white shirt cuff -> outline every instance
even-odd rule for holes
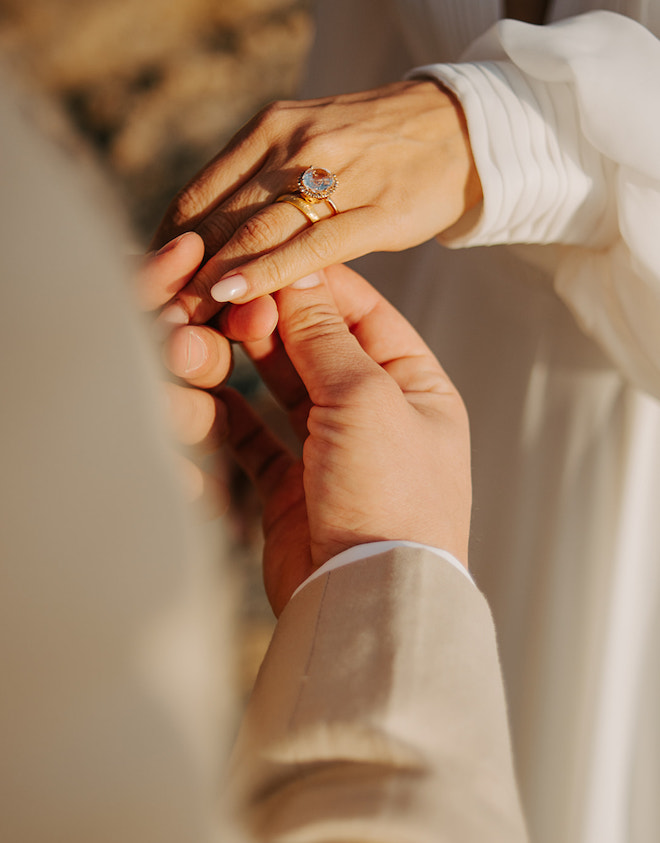
[[[400,541],[380,541],[361,544],[348,549],[334,556],[316,570],[297,588],[292,597],[296,596],[304,587],[317,578],[346,565],[401,547],[423,549],[434,554],[460,571],[474,586],[474,582],[466,567],[462,564],[450,553],[441,549],[415,542],[402,540]]]

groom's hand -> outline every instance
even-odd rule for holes
[[[274,331],[277,320],[277,311],[273,298],[266,296],[242,306],[228,306],[214,319],[213,324],[190,326],[176,319],[176,310],[170,307],[166,313],[155,317],[161,328],[157,333],[164,336],[163,355],[165,364],[180,381],[164,383],[172,428],[181,443],[205,452],[217,449],[227,435],[227,415],[225,407],[213,390],[230,375],[232,360],[230,339],[241,341],[259,339]],[[145,257],[137,277],[136,291],[142,310],[157,314],[190,280],[199,267],[204,256],[204,244],[198,234],[188,232],[169,242],[157,252]],[[226,508],[227,492],[219,477],[204,471],[191,459],[181,458],[181,468],[189,499],[204,499],[212,515]]]
[[[471,504],[470,459],[468,421],[462,401],[441,366],[411,325],[361,277],[344,266],[335,266],[316,277],[317,285],[283,290],[276,295],[279,312],[279,332],[268,339],[245,345],[272,391],[289,412],[292,424],[304,441],[302,462],[288,452],[239,396],[229,392],[224,396],[229,412],[229,443],[257,486],[264,503],[264,571],[267,593],[278,615],[297,586],[318,566],[339,552],[358,544],[379,540],[409,540],[443,548],[466,564]]]

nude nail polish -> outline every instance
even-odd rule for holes
[[[241,274],[236,274],[227,277],[216,283],[210,290],[210,294],[213,299],[218,302],[228,302],[240,297],[246,293],[248,288],[246,279]]]

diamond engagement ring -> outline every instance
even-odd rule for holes
[[[339,213],[335,204],[328,198],[334,191],[339,183],[336,175],[323,168],[317,168],[310,166],[299,177],[297,183],[298,191],[287,193],[277,197],[273,202],[291,204],[304,214],[312,224],[327,218],[327,214],[323,215],[317,211],[314,206],[322,202],[329,207],[331,217]]]
[[[338,180],[336,175],[323,168],[310,166],[299,176],[297,184],[300,192],[306,199],[315,202],[326,200],[335,190],[338,184]],[[333,203],[328,202],[335,211],[336,214],[336,208]]]

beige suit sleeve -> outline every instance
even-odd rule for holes
[[[267,841],[484,841],[523,841],[526,837],[512,765],[504,698],[492,622],[485,599],[463,575],[424,550],[398,549],[339,569],[312,582],[295,597],[282,615],[255,687],[235,751],[231,782],[255,839]]]

